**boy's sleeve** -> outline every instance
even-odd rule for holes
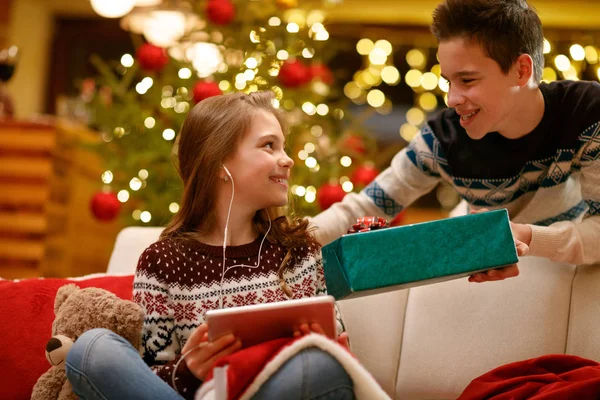
[[[335,204],[311,219],[311,223],[317,227],[314,233],[317,240],[324,245],[343,235],[355,223],[357,218],[368,216],[380,216],[390,220],[421,196],[432,190],[441,179],[441,169],[446,167],[445,160],[440,154],[441,150],[439,143],[432,133],[430,128],[426,126],[407,147],[401,150],[393,159],[390,166],[358,194],[350,193],[345,196],[342,202]]]
[[[582,136],[587,142],[576,155],[581,165],[580,185],[583,199],[587,204],[588,210],[581,222],[562,221],[550,225],[546,227],[531,225],[532,231],[532,237],[529,255],[544,257],[556,261],[579,265],[600,263],[600,121],[586,130]]]
[[[181,360],[181,350],[182,346],[175,332],[174,313],[169,293],[168,285],[157,271],[157,266],[160,261],[160,254],[148,247],[140,257],[134,279],[133,300],[141,306],[145,313],[145,317],[142,332],[142,343],[141,354],[144,360],[158,376],[162,378],[169,386],[173,387],[173,379],[177,386],[176,390],[186,399],[193,398],[194,393],[201,383],[189,370],[185,361]],[[173,369],[177,367],[177,372],[173,375]]]

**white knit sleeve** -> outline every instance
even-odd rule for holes
[[[588,210],[581,222],[561,221],[546,227],[532,225],[532,240],[530,246],[530,255],[545,257],[555,261],[564,262],[572,264],[591,264],[600,263],[600,122],[585,130],[582,135],[587,141],[586,145],[581,148],[576,157],[581,167],[580,181],[583,200],[588,204]]]
[[[380,216],[390,220],[421,196],[432,190],[441,179],[440,169],[445,160],[439,156],[439,143],[432,136],[430,129],[426,140],[421,133],[405,148],[400,151],[393,159],[390,166],[358,194],[350,193],[344,197],[343,201],[335,204],[311,219],[311,223],[316,227],[315,236],[320,243],[324,245],[343,235],[355,223],[357,218],[368,216]]]

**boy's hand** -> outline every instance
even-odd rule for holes
[[[479,283],[483,282],[503,280],[507,278],[518,276],[519,274],[518,264],[513,264],[505,267],[489,270],[485,272],[474,274],[469,277],[469,282],[475,282]],[[524,256],[528,253],[532,235],[531,227],[525,224],[521,224],[510,222],[517,253],[519,257]],[[473,214],[490,211],[487,209],[483,209],[470,212]]]
[[[190,372],[199,379],[203,380],[216,360],[220,358],[231,354],[237,351],[241,348],[241,342],[235,338],[233,334],[226,335],[217,339],[212,342],[208,342],[208,325],[204,322],[192,332],[182,350],[182,354],[186,354],[186,352],[195,349],[185,356],[185,361]]]

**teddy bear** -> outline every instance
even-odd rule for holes
[[[52,325],[52,337],[46,345],[46,357],[51,365],[50,369],[39,378],[33,389],[31,400],[78,400],[77,396],[73,393],[72,388],[66,376],[65,365],[67,354],[73,343],[85,331],[96,328],[103,328],[108,329],[118,334],[130,342],[135,348],[139,348],[140,344],[144,313],[140,306],[131,301],[118,298],[115,294],[101,288],[90,288],[80,289],[76,284],[68,284],[59,288],[56,295],[54,306],[55,319]]]

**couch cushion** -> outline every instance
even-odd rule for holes
[[[164,228],[160,227],[126,227],[118,233],[107,270],[108,274],[134,274],[140,256],[147,247],[159,239],[160,234]]]
[[[98,287],[111,291],[121,298],[131,300],[133,276],[112,276],[100,274],[74,279],[63,279],[51,278],[29,279],[16,281],[0,279],[0,336],[3,340],[2,351],[3,359],[0,365],[0,375],[4,383],[2,389],[2,398],[17,400],[25,400],[30,399],[32,389],[39,376],[51,367],[45,357],[45,346],[51,335],[51,326],[54,319],[54,313],[53,309],[56,292],[62,286],[69,283],[74,283],[82,288],[91,287]]]
[[[567,354],[572,354],[600,362],[600,265],[589,265],[587,266],[578,266],[573,285],[573,294],[571,305],[570,323],[568,337],[568,341],[566,350]]]
[[[407,307],[396,393],[396,398],[407,399],[455,399],[472,379],[503,364],[549,354],[564,353],[566,341],[572,283],[575,270],[574,266],[556,263],[541,258],[525,257],[519,264],[521,273],[518,277],[497,282],[469,283],[466,278],[410,289]]]
[[[390,396],[394,398],[395,385],[399,360],[405,314],[406,301],[408,290],[399,290],[380,294],[338,301],[341,313],[349,335],[353,352],[360,361]]]

